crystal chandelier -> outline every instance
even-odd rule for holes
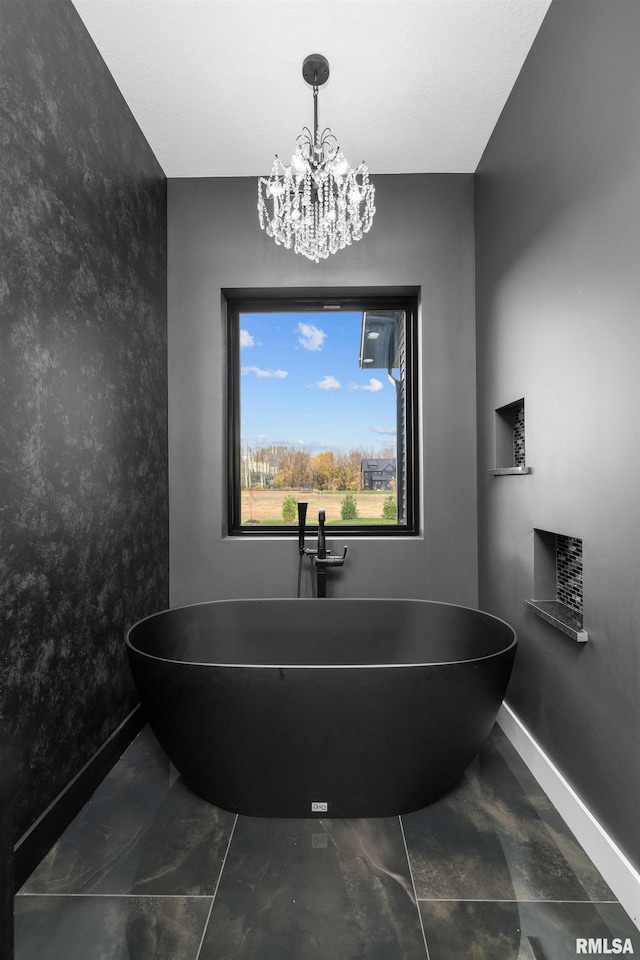
[[[260,226],[276,243],[317,262],[358,240],[370,229],[375,211],[374,201],[375,191],[364,162],[355,169],[351,169],[328,126],[320,134],[318,124],[318,89],[329,78],[329,65],[326,57],[315,53],[304,60],[302,70],[305,81],[312,86],[314,102],[314,134],[306,127],[296,140],[297,145],[289,166],[284,166],[276,154],[270,177],[260,177],[258,184],[258,211]]]

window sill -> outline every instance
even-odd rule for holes
[[[525,475],[530,473],[530,467],[523,465],[521,466],[502,467],[489,469],[488,473],[493,476],[520,475]]]
[[[588,633],[583,628],[583,620],[582,616],[558,600],[529,600],[525,599],[523,603],[539,617],[576,641],[582,643],[588,641]]]

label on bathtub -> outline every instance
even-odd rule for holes
[[[328,802],[312,801],[311,804],[311,811],[317,813],[322,812],[324,813],[328,812]]]

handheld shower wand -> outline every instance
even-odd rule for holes
[[[306,502],[298,502],[298,520],[299,542],[299,553],[301,557],[304,555],[305,547],[305,530],[306,518],[308,503]]]

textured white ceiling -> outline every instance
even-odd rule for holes
[[[302,62],[309,53],[321,53],[329,60],[331,75],[319,93],[319,124],[330,127],[352,166],[364,159],[372,173],[465,172],[474,171],[552,0],[72,0],[168,177],[257,176],[269,173],[275,152],[288,162],[302,127],[313,125],[313,89],[302,79]]]

